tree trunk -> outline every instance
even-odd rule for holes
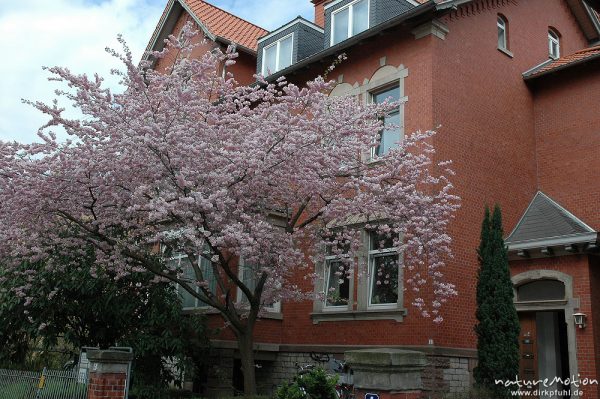
[[[241,360],[241,366],[244,378],[244,396],[248,397],[257,395],[256,376],[255,372],[256,368],[255,363],[253,347],[253,330],[248,329],[243,333],[239,333],[238,338],[239,348]]]

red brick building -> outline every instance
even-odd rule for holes
[[[271,79],[284,75],[297,85],[320,74],[342,52],[349,58],[329,76],[339,82],[332,95],[357,95],[365,101],[376,101],[384,94],[402,101],[394,120],[403,127],[386,140],[420,129],[438,129],[434,142],[439,160],[453,160],[456,174],[454,183],[463,203],[451,228],[454,255],[445,272],[449,280],[456,284],[460,296],[444,309],[445,321],[438,327],[410,308],[411,298],[408,291],[386,307],[372,307],[368,282],[349,281],[348,306],[331,308],[321,301],[275,304],[271,313],[258,324],[256,332],[259,386],[265,391],[295,374],[294,363],[313,363],[332,357],[343,358],[346,351],[364,348],[408,348],[426,353],[429,361],[422,375],[424,391],[460,391],[469,388],[476,360],[475,293],[479,231],[484,205],[498,203],[503,211],[517,306],[521,321],[522,377],[533,378],[579,375],[592,379],[600,377],[600,260],[597,249],[600,227],[598,170],[600,166],[600,62],[598,2],[578,0],[315,0],[315,22],[298,18],[270,33],[200,0],[170,0],[148,48],[159,50],[165,35],[178,33],[185,21],[193,20],[215,47],[236,43],[241,56],[231,71],[241,83],[252,83],[254,73],[263,73]],[[210,396],[241,385],[235,341],[225,337],[214,345],[221,350],[204,389]],[[585,398],[600,398],[598,385],[581,386]],[[315,290],[322,291],[327,283],[326,265],[318,266],[325,279]],[[166,68],[165,59],[154,68]]]

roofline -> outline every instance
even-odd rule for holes
[[[208,38],[214,41],[216,40],[216,35],[212,34],[208,28],[198,17],[193,11],[186,3],[185,0],[175,0],[178,1],[185,10],[200,27],[203,32],[208,36]]]
[[[600,58],[600,53],[594,55],[574,61],[566,64],[560,65],[556,67],[537,74],[535,73],[526,76],[524,74],[523,79],[526,81],[531,81],[540,77],[570,68],[571,67],[589,62]]]
[[[375,26],[333,46],[331,46],[312,55],[278,72],[264,78],[268,81],[274,81],[280,77],[300,69],[310,64],[318,61],[324,58],[338,53],[365,39],[375,35],[383,31],[409,19],[418,16],[427,12],[437,10],[435,0],[430,0],[396,17]]]
[[[517,251],[530,250],[539,248],[570,245],[571,244],[592,243],[596,243],[598,239],[598,233],[594,232],[590,232],[588,233],[579,233],[540,239],[536,239],[511,243],[507,245],[509,251]]]
[[[588,231],[584,233],[577,233],[572,235],[560,236],[561,237],[567,237],[590,234],[597,234],[595,230],[558,203],[541,191],[538,190],[531,201],[515,227],[504,241],[509,247],[523,243],[535,242],[549,240],[554,238],[535,239],[522,241],[518,241],[508,244],[510,238],[514,233],[518,229],[522,223],[527,213],[533,204],[537,196],[542,196],[549,201],[560,210],[566,214],[569,218],[579,224],[583,227]]]
[[[596,234],[596,230],[592,229],[589,225],[570,212],[563,206],[542,192],[538,190],[533,197],[527,208],[519,220],[519,221],[515,227],[504,241],[508,244],[509,239],[514,233],[521,225],[525,216],[533,204],[537,196],[542,196],[552,203],[556,207],[563,212],[572,220],[580,225],[587,230],[587,233],[576,233],[579,234],[585,234],[592,233]],[[540,241],[537,238],[533,240],[523,241],[516,241],[511,244],[532,241]]]
[[[515,233],[522,223],[527,213],[532,206],[535,199],[540,193],[541,195],[541,191],[538,190],[534,196],[531,200],[517,223],[509,235],[504,239],[505,243],[507,243],[512,235]]]
[[[591,233],[596,231],[590,226],[565,208],[551,198],[547,195],[540,191],[541,194],[545,197],[569,216],[571,219],[580,224]]]
[[[170,0],[170,7],[167,3],[168,10],[164,15],[159,22],[159,28],[151,39],[151,41],[147,47],[142,59],[144,60],[148,60],[151,52],[155,49],[159,37],[160,37],[166,23],[170,18],[176,3],[185,10],[208,38],[213,41],[218,41],[227,45],[235,45],[237,49],[256,57],[257,51],[254,50],[221,36],[214,35],[202,21],[197,16],[185,2],[184,0]],[[258,28],[265,30],[265,29],[259,26],[237,16],[212,4],[208,3],[210,5],[220,10],[246,22]]]
[[[242,51],[251,55],[256,56],[258,52],[231,40],[221,36],[217,36],[216,35],[215,40],[227,45],[234,45],[237,52],[237,50]]]
[[[320,33],[324,33],[324,29],[300,16],[296,17],[296,18],[284,25],[271,32],[266,35],[261,37],[257,40],[257,45],[264,41],[285,30],[299,22],[304,24],[314,29],[319,31]]]
[[[583,4],[584,7],[597,32],[599,37],[600,37],[600,22],[597,17],[594,13],[592,8],[588,5],[586,1],[584,1]]]
[[[146,48],[146,50],[143,56],[143,60],[148,60],[150,52],[152,52],[156,45],[157,40],[164,28],[165,24],[169,18],[172,12],[176,2],[179,2],[176,0],[169,0],[169,2],[165,8],[168,8],[168,11],[164,13],[159,21],[159,28],[155,30]]]
[[[550,58],[546,60],[539,64],[534,66],[521,74],[525,77],[532,73],[537,69],[556,60],[557,59]]]

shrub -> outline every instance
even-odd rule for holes
[[[328,375],[322,368],[314,368],[300,378],[296,377],[292,383],[286,383],[279,388],[276,393],[276,399],[306,399],[307,397],[311,399],[336,399],[336,394],[335,387],[338,379],[337,376]]]

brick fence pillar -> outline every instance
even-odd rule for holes
[[[423,384],[421,378],[422,373],[427,363],[426,355],[421,352],[387,348],[370,349],[345,352],[345,360],[354,372],[353,376],[356,398],[365,398],[368,393],[377,395],[381,399],[420,399],[423,395]]]
[[[126,399],[126,386],[128,377],[127,372],[133,357],[132,353],[110,350],[91,350],[86,353],[90,363],[88,389],[88,399]]]

